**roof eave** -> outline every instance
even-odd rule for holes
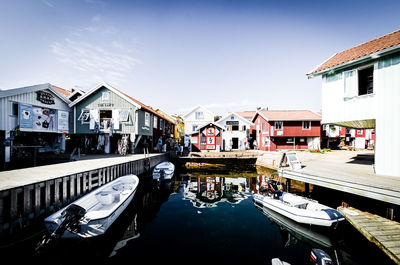
[[[379,58],[396,52],[400,50],[400,44],[395,46],[394,46],[362,57],[337,65],[317,72],[312,72],[315,70],[313,70],[309,73],[306,74],[309,80],[310,79],[330,72],[333,72],[359,64],[373,60],[375,60]],[[319,66],[315,68],[317,70]],[[324,62],[324,63],[329,60],[329,59]]]

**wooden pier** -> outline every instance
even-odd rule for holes
[[[400,264],[400,223],[393,221],[387,219],[370,213],[361,211],[351,207],[347,208],[339,207],[338,209],[352,225],[370,241],[374,243],[390,257],[396,264]]]
[[[374,173],[373,162],[373,152],[367,151],[356,152],[354,151],[335,151],[323,154],[318,154],[307,152],[297,152],[298,157],[302,165],[301,169],[294,170],[287,167],[283,167],[279,168],[279,175],[287,179],[291,179],[327,188],[341,191],[393,204],[400,205],[400,177],[381,176]],[[269,168],[278,169],[280,159],[284,153],[272,152],[265,152],[257,161],[257,165],[264,166]]]
[[[151,169],[157,164],[169,158],[169,153],[162,154],[151,154],[147,158],[143,155],[132,155],[71,162],[52,165],[29,168],[0,172],[0,233],[11,233],[16,229],[20,229],[28,225],[30,221],[48,214],[62,207],[95,188],[104,184],[120,176],[131,174],[139,175],[146,172],[146,167]]]

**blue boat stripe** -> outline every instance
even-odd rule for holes
[[[279,207],[272,204],[268,203],[264,201],[253,197],[254,199],[255,200],[262,204],[266,203],[267,204],[273,207],[277,208],[290,214],[293,215],[300,217],[302,217],[314,219],[325,220],[329,221],[333,220],[335,219],[329,219],[325,218],[313,217],[301,215],[296,214]],[[337,220],[340,218],[336,218],[335,220]]]

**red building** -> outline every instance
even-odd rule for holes
[[[200,151],[205,150],[212,151],[216,150],[217,151],[221,150],[222,140],[222,134],[225,129],[217,124],[215,123],[208,123],[199,127],[196,132],[191,135],[192,151]]]
[[[252,134],[253,138],[256,142],[255,149],[267,151],[274,151],[278,149],[320,149],[321,123],[320,125],[321,116],[313,112],[306,110],[258,110],[252,119],[254,125],[252,128]]]

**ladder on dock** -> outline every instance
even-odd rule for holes
[[[357,209],[351,207],[345,208],[340,206],[338,209],[352,225],[370,241],[374,243],[392,259],[396,264],[400,264],[400,223],[366,212],[361,211]]]

